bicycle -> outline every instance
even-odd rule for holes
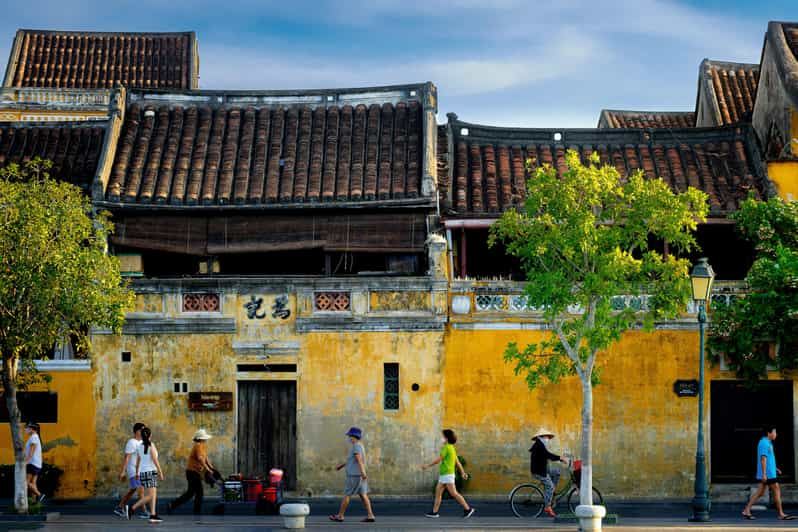
[[[509,500],[512,512],[517,518],[538,518],[544,511],[544,492],[542,488],[542,484],[536,481],[516,485],[509,494]],[[569,510],[573,513],[579,504],[579,490],[581,475],[581,460],[571,460],[568,469],[569,474],[565,486],[559,491],[555,490],[551,506],[555,509],[557,505],[567,494],[567,502]],[[597,488],[593,487],[593,503],[597,505],[604,505],[603,497]]]

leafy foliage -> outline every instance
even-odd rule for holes
[[[21,166],[12,164],[0,170],[0,351],[4,358],[30,359],[51,348],[59,339],[72,334],[85,343],[89,324],[98,324],[120,331],[124,318],[124,309],[132,304],[132,294],[121,282],[118,259],[106,253],[107,237],[113,227],[106,212],[93,214],[89,201],[75,185],[51,180],[47,173],[52,163],[36,159]]]
[[[780,370],[798,369],[798,202],[788,202],[780,198],[773,198],[765,202],[749,199],[743,202],[739,211],[732,215],[742,236],[754,244],[756,257],[746,277],[749,294],[735,300],[727,307],[713,308],[708,345],[710,359],[718,363],[722,355],[737,375],[750,383],[766,376],[768,365],[774,365]],[[778,346],[776,359],[771,358],[770,343],[774,343]]]
[[[557,382],[565,376],[576,374],[597,383],[601,372],[595,366],[596,355],[620,339],[623,332],[634,327],[652,327],[656,320],[672,317],[683,311],[690,294],[688,260],[663,255],[649,244],[653,241],[667,241],[673,250],[688,251],[696,246],[693,231],[707,213],[706,194],[693,188],[676,195],[661,179],[649,180],[639,170],[623,180],[613,166],[600,166],[597,154],[584,166],[575,151],[567,154],[567,171],[560,177],[551,166],[538,167],[528,181],[527,197],[523,212],[507,211],[491,229],[490,244],[502,242],[510,254],[520,258],[527,280],[525,292],[529,306],[542,309],[544,318],[553,331],[549,339],[520,348],[516,343],[509,344],[504,355],[506,362],[515,364],[515,373],[523,375],[532,390],[544,381]],[[612,299],[620,295],[649,295],[646,309],[613,309]]]

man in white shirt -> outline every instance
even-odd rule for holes
[[[128,502],[136,493],[139,499],[143,496],[143,489],[140,481],[136,473],[136,455],[138,447],[141,445],[141,430],[146,425],[136,422],[133,427],[133,431],[134,437],[129,439],[125,445],[124,454],[124,458],[121,470],[119,474],[119,479],[123,481],[126,476],[129,483],[129,489],[121,499],[114,511],[115,514],[126,519],[130,517],[127,514]],[[149,518],[148,514],[145,518]]]

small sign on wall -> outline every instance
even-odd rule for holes
[[[693,379],[694,380],[678,380],[674,382],[673,389],[677,396],[682,397],[697,397],[699,393],[699,384],[697,380]]]
[[[188,395],[189,409],[193,411],[231,411],[233,408],[233,392],[190,392]]]

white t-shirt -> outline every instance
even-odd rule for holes
[[[135,478],[136,474],[136,458],[137,448],[141,445],[141,441],[131,437],[126,443],[124,451],[125,455],[129,457],[126,468],[126,474],[129,480]]]
[[[158,471],[152,459],[153,453],[157,453],[157,449],[155,447],[152,443],[146,453],[144,452],[145,448],[142,442],[138,447],[136,451],[137,455],[140,459],[139,468],[139,474],[150,471]]]
[[[27,441],[25,447],[25,455],[27,456],[30,451],[30,447],[35,444],[35,449],[31,458],[28,463],[36,467],[41,468],[42,466],[42,447],[41,442],[39,437],[37,433],[32,433],[30,437]]]

